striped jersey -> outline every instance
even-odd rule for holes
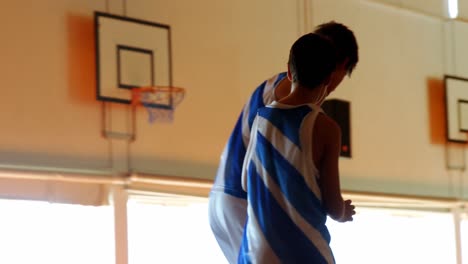
[[[241,185],[241,175],[243,162],[247,146],[249,142],[251,126],[259,108],[271,103],[275,100],[275,89],[280,82],[288,75],[284,72],[276,75],[265,81],[261,85],[257,87],[244,107],[240,115],[221,156],[220,162],[213,186],[213,190],[221,191],[239,198],[247,199],[246,194]]]
[[[248,196],[248,217],[239,256],[239,263],[334,263],[334,258],[329,244],[330,236],[325,224],[327,215],[322,205],[321,194],[318,184],[319,173],[313,162],[312,151],[312,134],[315,121],[318,114],[322,111],[320,107],[310,104],[295,106],[275,102],[259,110],[252,127],[251,141],[246,151],[242,177],[242,185]]]

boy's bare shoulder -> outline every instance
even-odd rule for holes
[[[341,130],[338,124],[338,123],[328,116],[326,114],[320,113],[317,117],[315,128],[316,132],[320,134],[323,137],[321,138],[336,139],[337,137],[341,137]]]

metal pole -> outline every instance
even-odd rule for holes
[[[461,233],[461,209],[460,205],[458,205],[452,209],[453,216],[454,220],[454,228],[455,238],[456,258],[456,263],[459,264],[463,264],[462,256]]]

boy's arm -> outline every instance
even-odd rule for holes
[[[317,118],[316,124],[318,131],[318,136],[321,138],[317,140],[322,143],[320,165],[319,167],[320,173],[319,183],[321,191],[323,204],[329,216],[333,219],[340,222],[351,221],[354,214],[354,205],[351,205],[351,200],[344,201],[341,194],[339,175],[339,167],[338,165],[341,147],[341,130],[337,123],[327,116],[320,114]]]

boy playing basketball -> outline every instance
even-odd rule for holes
[[[249,101],[245,106],[240,116],[222,155],[220,164],[210,197],[209,217],[212,229],[221,248],[230,263],[236,263],[245,223],[247,210],[247,193],[241,188],[241,170],[247,146],[250,140],[250,129],[258,109],[274,101],[279,100],[290,93],[291,83],[286,77],[287,73],[280,73],[261,84],[254,92]],[[357,44],[353,33],[344,25],[334,22],[330,22],[318,26],[315,32],[328,37],[335,43],[337,54],[338,66],[334,69],[333,77],[329,86],[330,92],[340,84],[344,76],[351,73],[358,61]]]
[[[354,213],[354,206],[342,200],[337,169],[340,150],[340,127],[322,112],[320,105],[333,89],[329,86],[333,78],[332,74],[336,67],[335,49],[331,41],[317,34],[311,33],[300,37],[293,45],[290,52],[287,77],[292,83],[290,95],[259,109],[252,126],[251,137],[245,157],[242,176],[242,184],[248,198],[247,221],[241,246],[238,263],[334,263],[333,255],[329,246],[330,238],[326,225],[327,214],[337,221],[351,221]]]

